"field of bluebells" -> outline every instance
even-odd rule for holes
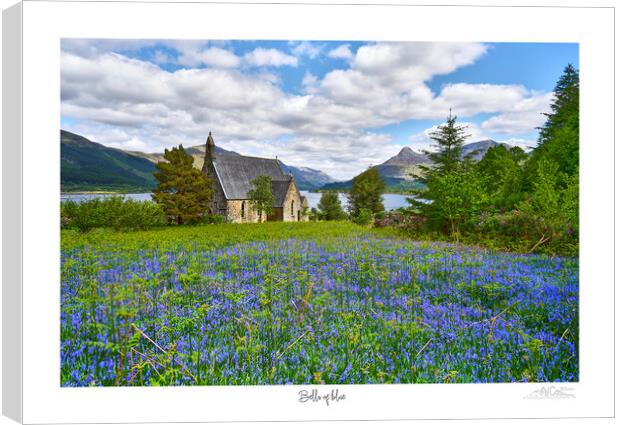
[[[320,384],[578,381],[578,259],[487,252],[474,248],[405,240],[348,223],[268,223],[255,225],[217,225],[126,233],[102,232],[83,235],[63,230],[61,260],[61,386]]]

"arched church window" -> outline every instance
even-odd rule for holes
[[[241,208],[241,218],[244,218],[245,216],[245,201],[242,201]]]

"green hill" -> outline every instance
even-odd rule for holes
[[[157,185],[153,174],[155,167],[153,162],[145,158],[117,149],[107,147],[65,130],[60,130],[61,142],[61,191],[94,191],[99,190],[122,191],[148,191]]]

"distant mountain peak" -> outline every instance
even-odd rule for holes
[[[486,139],[466,144],[462,148],[462,157],[469,155],[471,155],[471,158],[478,161],[484,156],[489,148],[494,147],[501,144],[491,139]]]
[[[379,166],[408,166],[423,163],[428,163],[429,161],[428,157],[424,154],[416,152],[412,149],[407,146],[401,149],[398,154],[390,158]]]

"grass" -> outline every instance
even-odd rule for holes
[[[126,233],[100,230],[85,234],[62,230],[61,285],[61,382],[62,386],[324,384],[578,381],[579,377],[578,262],[572,258],[508,254],[443,243],[419,242],[400,238],[389,229],[370,229],[345,222],[320,223],[277,223],[175,227]]]
[[[198,248],[202,249],[226,246],[237,243],[253,241],[264,241],[286,239],[312,239],[316,240],[334,238],[341,238],[353,236],[375,235],[387,237],[395,237],[399,234],[393,229],[389,228],[378,229],[360,226],[348,221],[339,222],[305,222],[297,223],[275,222],[239,224],[216,224],[189,226],[172,226],[156,228],[144,231],[124,232],[117,232],[110,229],[97,229],[84,234],[74,230],[61,230],[61,242],[63,250],[86,246],[106,246],[115,250],[146,248],[156,248],[165,249],[169,247],[177,248],[181,246]]]

